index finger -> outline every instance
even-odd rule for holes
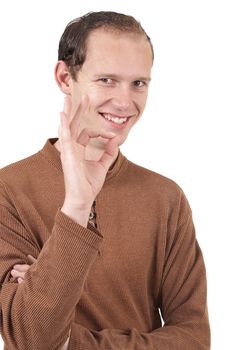
[[[63,112],[69,117],[70,114],[72,109],[72,104],[71,97],[68,95],[66,95],[64,99],[64,101]]]
[[[96,138],[101,137],[107,139],[111,139],[115,137],[116,136],[115,133],[108,131],[102,130],[97,130],[89,128],[84,128],[78,137],[77,139],[77,143],[85,147],[87,146],[91,138]]]

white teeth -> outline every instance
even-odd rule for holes
[[[105,117],[104,118],[110,121],[112,121],[117,124],[121,124],[125,122],[126,122],[127,118],[128,117],[123,118],[113,117],[108,114],[101,114]]]

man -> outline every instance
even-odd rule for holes
[[[2,169],[0,175],[0,184],[1,294],[1,331],[6,350],[21,349],[106,349],[138,350],[197,349],[202,350],[210,348],[209,329],[206,301],[206,279],[203,258],[195,236],[190,207],[180,187],[171,180],[134,164],[125,158],[119,150],[132,127],[142,115],[146,102],[153,60],[153,49],[149,38],[139,23],[133,17],[110,12],[99,12],[88,14],[71,22],[66,28],[60,41],[58,62],[55,71],[56,82],[66,96],[59,129],[59,140],[54,139],[48,140],[43,149],[35,155]]]

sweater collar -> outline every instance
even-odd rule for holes
[[[56,148],[54,145],[55,143],[58,139],[56,138],[51,138],[46,141],[46,142],[44,146],[40,152],[50,163],[60,171],[62,172],[62,166],[60,158],[60,153]],[[105,181],[107,181],[117,175],[121,169],[123,164],[126,163],[127,160],[123,155],[119,149],[118,155],[111,169],[112,170],[108,170]]]

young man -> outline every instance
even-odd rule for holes
[[[125,158],[119,150],[132,127],[141,116],[146,103],[153,59],[153,49],[149,38],[138,22],[130,16],[109,12],[100,12],[89,14],[73,21],[66,28],[59,45],[59,58],[55,71],[56,82],[66,96],[59,131],[59,139],[48,140],[43,149],[33,156],[4,168],[0,173],[0,229],[1,249],[0,253],[1,297],[1,332],[7,350],[24,349],[83,349],[162,350],[173,349],[206,350],[210,348],[209,329],[206,300],[206,280],[204,263],[201,251],[196,240],[190,207],[180,187],[172,181],[158,174],[134,164]]]

